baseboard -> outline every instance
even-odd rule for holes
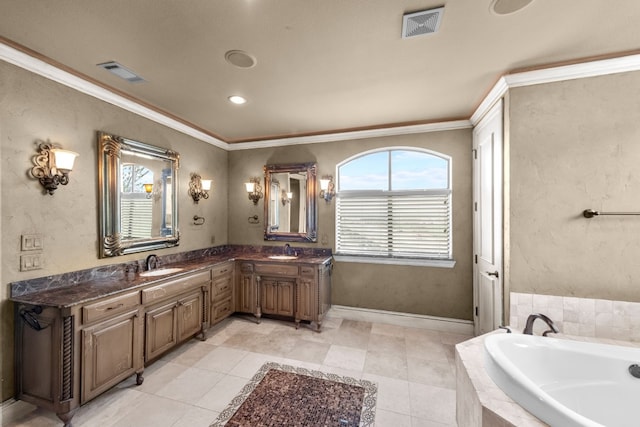
[[[390,324],[398,326],[428,329],[444,332],[469,335],[473,335],[473,322],[467,320],[447,318],[432,316],[372,309],[335,305],[333,305],[329,313],[331,316],[354,320],[366,321]]]
[[[0,404],[0,426],[4,426],[9,424],[23,417],[29,413],[36,409],[36,406],[26,402],[11,398],[1,403]]]

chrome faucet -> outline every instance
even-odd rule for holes
[[[283,250],[283,254],[286,255],[290,255],[291,249],[290,244],[286,243],[284,246]]]
[[[159,261],[157,255],[153,254],[152,254],[147,257],[145,262],[147,271],[151,271],[152,269],[156,269],[159,263]]]
[[[537,314],[532,314],[527,318],[526,325],[523,331],[523,334],[533,335],[533,325],[536,319],[541,319],[551,328],[543,333],[543,336],[547,336],[550,333],[559,333],[558,329],[550,318],[545,315],[540,313],[535,313]]]

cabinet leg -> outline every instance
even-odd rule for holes
[[[75,408],[74,410],[64,413],[58,413],[56,414],[59,419],[64,423],[64,427],[72,427],[72,425],[71,420],[75,413]]]
[[[295,320],[295,326],[296,330],[298,330],[300,325],[300,320]]]
[[[144,371],[140,371],[142,372],[136,373],[136,384],[138,385],[142,385],[144,381],[143,372]]]

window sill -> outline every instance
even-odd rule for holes
[[[346,255],[334,254],[333,257],[335,261],[342,262],[362,263],[375,264],[406,265],[409,266],[435,267],[444,268],[454,268],[456,261],[451,259],[443,260],[411,258],[397,258],[377,257],[350,255]]]

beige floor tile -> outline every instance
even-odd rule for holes
[[[251,379],[264,364],[268,362],[283,363],[283,359],[275,356],[266,355],[261,353],[248,352],[228,374],[231,375],[248,379]]]
[[[332,345],[329,349],[323,364],[325,365],[337,367],[344,369],[359,371],[363,370],[367,354],[366,350],[336,345]]]
[[[194,339],[187,342],[175,349],[162,356],[161,360],[175,363],[187,366],[191,366],[205,356],[215,348],[215,346]]]
[[[411,426],[414,427],[457,427],[457,424],[447,424],[434,421],[428,420],[412,417],[411,420]]]
[[[90,426],[107,426],[112,424],[117,421],[138,405],[137,402],[145,397],[146,393],[133,389],[122,389],[114,388],[101,395],[99,398],[94,399],[87,404],[83,406],[77,411],[72,420],[74,426],[78,427],[83,425]]]
[[[451,424],[455,425],[456,398],[456,394],[455,390],[445,388],[410,382],[409,387],[411,411],[411,415],[416,418],[446,424]]]
[[[401,326],[386,324],[377,323],[373,323],[371,331],[373,335],[374,334],[384,335],[404,338],[406,328]]]
[[[188,409],[186,413],[171,426],[174,427],[209,427],[216,419],[220,412],[213,411],[206,409],[192,406]]]
[[[191,367],[169,382],[154,394],[190,404],[200,399],[220,381],[224,376],[224,374],[217,372]]]
[[[407,367],[407,361],[406,356],[395,353],[391,354],[383,351],[368,351],[366,355],[366,360],[364,370],[365,373],[403,380],[407,380],[408,376]]]
[[[412,427],[411,420],[410,416],[382,409],[377,409],[375,419],[375,427]]]
[[[3,418],[2,427],[58,427],[62,425],[62,423],[53,412],[38,408],[25,414],[24,414],[19,418],[6,423]]]
[[[246,351],[232,348],[222,347],[217,347],[193,365],[196,367],[209,370],[225,374],[232,370],[247,353]]]
[[[451,363],[447,360],[443,361],[431,361],[413,358],[408,358],[408,381],[448,388],[452,389],[456,389],[455,370]]]
[[[383,335],[372,333],[370,337],[368,346],[368,350],[373,351],[383,351],[392,354],[405,355],[407,350],[404,336],[395,336]]]
[[[196,405],[203,408],[218,412],[222,412],[232,400],[242,389],[247,382],[248,379],[227,375],[220,381],[206,394],[200,399],[193,403]]]
[[[182,365],[171,362],[166,362],[162,360],[158,360],[145,368],[143,375],[144,380],[142,385],[135,384],[136,376],[134,375],[117,385],[118,388],[125,388],[140,392],[150,393],[154,393],[166,385],[166,383],[175,378],[187,369],[187,366]]]
[[[377,398],[377,408],[394,412],[406,415],[410,415],[410,404],[409,385],[407,381],[371,374],[365,373],[361,378],[376,383],[378,387]]]
[[[335,335],[332,340],[333,344],[350,347],[362,349],[367,350],[369,341],[371,335],[368,331],[363,331],[353,328],[345,328],[341,327]]]
[[[149,394],[144,394],[133,406],[132,410],[128,411],[113,424],[108,424],[109,427],[170,427],[182,417],[188,410],[190,405],[162,397]]]
[[[286,358],[304,361],[313,363],[322,364],[326,357],[331,344],[325,343],[321,343],[299,340],[299,343],[290,351],[284,355]]]

